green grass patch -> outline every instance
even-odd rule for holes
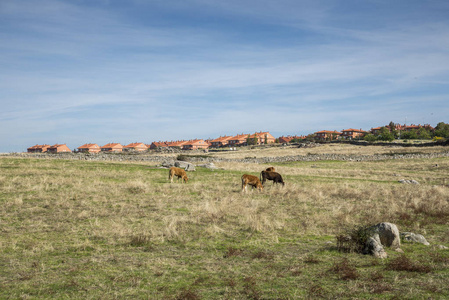
[[[252,164],[237,164],[224,170],[199,169],[188,173],[188,184],[169,183],[168,170],[155,168],[149,164],[56,160],[18,159],[1,157],[0,162],[0,202],[0,298],[74,298],[226,299],[407,298],[421,297],[439,299],[448,298],[449,255],[446,250],[440,250],[433,245],[449,245],[447,216],[449,211],[447,200],[449,195],[447,187],[432,184],[442,178],[444,170],[428,170],[434,160],[409,162],[317,162],[277,164],[286,183],[285,188],[268,183],[262,192],[250,189],[246,194],[241,192],[240,176],[245,173],[257,175],[265,167]],[[404,255],[387,249],[388,259],[380,260],[359,254],[338,251],[336,238],[345,227],[390,220],[402,230],[424,234],[432,246],[403,244]],[[419,186],[397,185],[394,173],[418,174],[421,169],[426,170]],[[449,164],[449,159],[439,159],[438,164],[444,167]]]

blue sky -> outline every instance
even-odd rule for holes
[[[31,145],[65,143],[72,149],[89,142],[103,145],[109,142],[127,143],[213,137],[268,130],[275,136],[313,133],[320,130],[340,130],[350,128],[370,129],[390,122],[432,124],[449,120],[449,2],[445,0],[365,0],[276,0],[184,0],[180,1],[144,0],[112,1],[104,0],[22,0],[0,0],[0,152],[24,151]]]

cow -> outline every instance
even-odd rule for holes
[[[275,169],[274,167],[273,167],[269,167],[264,171],[273,171],[274,173]]]
[[[262,171],[260,174],[260,179],[262,184],[264,184],[266,180],[271,180],[273,181],[273,185],[275,183],[280,183],[284,186],[285,184],[283,180],[281,175],[279,173],[272,171]]]
[[[260,191],[263,190],[263,186],[260,181],[258,177],[253,175],[244,174],[241,178],[242,182],[242,192],[246,191],[248,185],[252,186],[254,188],[258,188]]]
[[[177,176],[177,180],[179,181],[179,178],[182,178],[182,181],[180,182],[184,182],[187,183],[188,182],[188,178],[186,173],[183,169],[175,167],[171,167],[169,171],[169,179],[172,184],[173,182],[173,177],[176,176]]]

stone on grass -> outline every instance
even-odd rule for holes
[[[415,180],[410,180],[403,179],[399,180],[399,183],[406,184],[413,184],[418,185],[419,183],[419,182]]]
[[[396,225],[388,222],[384,222],[375,225],[368,228],[369,237],[367,239],[363,253],[366,254],[370,254],[378,258],[386,258],[387,254],[384,249],[384,247],[389,247],[394,250],[399,252],[400,248],[400,238],[399,231]]]
[[[198,165],[198,167],[201,167],[213,170],[219,169],[213,164],[215,163],[210,162],[210,163]]]
[[[404,241],[411,242],[420,243],[429,247],[430,243],[428,243],[424,236],[410,232],[401,232],[400,235],[403,240]]]
[[[399,231],[396,225],[391,223],[385,222],[383,222],[378,224],[371,227],[370,228],[371,232],[374,234],[378,233],[381,244],[384,246],[392,248],[394,250],[398,248],[400,248],[400,236]]]
[[[191,163],[183,161],[175,161],[174,166],[175,164],[175,167],[181,168],[185,170],[186,171],[195,171],[195,166]]]
[[[365,248],[363,251],[364,254],[368,254],[372,255],[377,258],[386,258],[387,254],[384,249],[380,241],[379,236],[378,234],[374,234],[374,235],[368,238],[366,242]]]

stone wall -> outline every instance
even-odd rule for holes
[[[249,157],[240,159],[220,158],[219,157],[202,155],[195,156],[186,155],[184,160],[195,163],[216,162],[230,162],[253,163],[265,164],[282,162],[305,161],[318,161],[325,160],[348,161],[375,161],[384,160],[407,159],[427,159],[441,157],[449,157],[449,151],[443,151],[445,152],[426,154],[392,154],[362,155],[325,154],[313,154],[275,157],[261,157],[263,158]],[[114,154],[104,153],[94,154],[72,153],[51,154],[43,153],[14,153],[10,154],[3,154],[2,156],[24,157],[44,159],[66,159],[75,160],[96,161],[145,162],[143,161],[158,162],[163,162],[176,160],[177,154],[161,156],[161,155],[144,153],[128,154]]]

